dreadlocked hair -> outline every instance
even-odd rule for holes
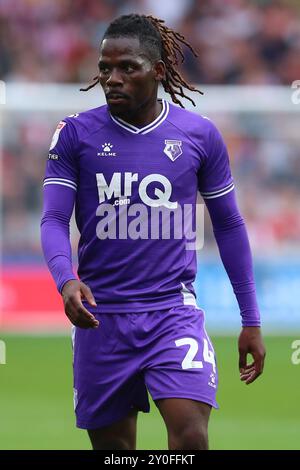
[[[203,94],[202,92],[186,82],[180,73],[177,69],[180,59],[182,64],[184,61],[183,47],[186,46],[196,58],[197,55],[193,48],[185,39],[183,35],[167,27],[164,21],[153,16],[132,14],[130,15],[123,15],[112,22],[107,29],[103,37],[102,41],[109,37],[137,37],[141,44],[153,61],[158,60],[162,60],[166,66],[166,72],[165,77],[161,82],[166,93],[170,94],[171,98],[174,103],[184,107],[177,96],[187,99],[195,106],[195,102],[188,96],[184,92],[183,87],[191,91]],[[79,89],[82,91],[88,91],[100,82],[99,76],[96,76],[88,87]]]

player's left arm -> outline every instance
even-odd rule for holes
[[[208,121],[207,126],[206,150],[205,159],[199,171],[198,179],[200,191],[208,209],[212,223],[215,237],[223,264],[228,275],[238,302],[242,319],[242,330],[238,340],[240,378],[247,384],[252,383],[263,371],[265,354],[265,349],[261,334],[260,314],[257,302],[251,251],[245,224],[237,205],[227,150],[221,135],[212,123]],[[247,354],[252,355],[253,361],[247,365]]]
[[[239,305],[242,322],[242,330],[238,339],[240,379],[247,384],[251,384],[263,371],[265,354],[265,349],[262,338],[260,326],[260,315],[257,300],[251,252],[245,223],[237,207],[234,189],[229,193],[217,198],[205,200],[212,222],[215,237],[219,250],[222,261],[230,280]],[[250,364],[247,364],[247,357],[248,353],[252,356],[253,360]]]

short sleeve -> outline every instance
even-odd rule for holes
[[[45,174],[44,186],[52,185],[54,184],[67,187],[76,190],[77,186],[78,168],[76,154],[77,142],[78,140],[76,130],[73,124],[66,119],[59,122],[59,123],[53,135],[49,151]]]
[[[207,119],[207,123],[205,145],[205,155],[203,163],[198,172],[198,186],[200,193],[204,199],[210,199],[219,197],[224,195],[231,191],[234,187],[233,180],[231,173],[227,149],[221,134],[211,121]]]

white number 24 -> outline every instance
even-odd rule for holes
[[[203,369],[203,361],[193,361],[197,353],[199,348],[198,343],[195,339],[186,337],[181,339],[176,340],[175,343],[177,347],[185,345],[189,345],[190,347],[187,353],[182,362],[182,368],[185,369],[198,368]],[[203,338],[203,360],[208,363],[212,365],[213,371],[215,374],[216,370],[216,365],[213,351],[209,349],[209,345],[207,339]]]

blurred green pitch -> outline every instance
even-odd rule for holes
[[[71,363],[72,358],[70,338],[57,336],[49,337],[2,336],[1,339],[5,341],[7,352],[7,365],[0,365],[0,449],[89,449],[90,445],[85,431],[76,429],[73,410]],[[264,375],[255,383],[249,386],[240,383],[237,365],[237,340],[233,337],[217,337],[213,339],[218,361],[220,384],[218,399],[220,410],[212,413],[210,424],[210,449],[299,449],[300,404],[299,399],[300,367],[291,363],[291,343],[297,337],[266,337],[267,357]],[[151,402],[151,414],[139,414],[138,429],[138,449],[167,449],[167,441],[163,423],[155,406]]]

